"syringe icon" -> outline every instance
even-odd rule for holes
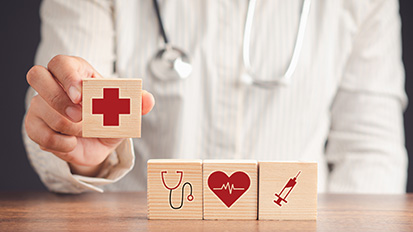
[[[275,196],[279,198],[276,200],[274,200],[274,204],[275,203],[281,207],[282,206],[281,203],[283,200],[286,204],[287,202],[287,200],[286,200],[288,196],[297,183],[297,181],[296,181],[301,172],[300,170],[295,177],[289,179],[288,181],[279,194],[275,193]],[[285,196],[282,196],[283,192],[287,189],[289,189]]]

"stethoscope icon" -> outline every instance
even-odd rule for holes
[[[178,207],[174,207],[172,203],[172,192],[179,187],[182,182],[183,176],[183,171],[176,171],[177,174],[181,174],[180,175],[179,181],[176,186],[172,188],[167,185],[164,178],[164,174],[168,173],[166,172],[168,171],[161,171],[161,177],[164,187],[170,191],[169,196],[169,203],[171,208],[174,209],[178,209],[182,208],[183,204],[184,194],[184,189],[186,185],[189,185],[190,189],[190,192],[186,199],[189,201],[193,201],[194,197],[192,194],[192,184],[188,182],[186,182],[183,184],[181,193],[182,193],[180,205]]]

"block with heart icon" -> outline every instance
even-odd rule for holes
[[[148,219],[197,219],[201,220],[203,216],[202,204],[203,200],[202,171],[202,160],[156,159],[148,160],[147,173],[147,183]]]
[[[205,160],[203,164],[204,198],[204,219],[257,219],[257,180],[257,161],[239,160]]]
[[[89,78],[83,80],[82,101],[82,115],[83,119],[82,124],[83,129],[82,131],[83,137],[112,138],[124,138],[135,137],[139,138],[141,133],[141,112],[142,104],[141,102],[142,80],[138,79],[128,79],[120,78],[116,79],[98,78]]]
[[[269,161],[267,162],[259,162],[259,220],[316,220],[317,212],[317,162],[277,162]]]

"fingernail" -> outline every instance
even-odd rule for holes
[[[69,95],[70,98],[72,102],[76,104],[79,103],[80,97],[80,92],[75,86],[71,86],[68,91]]]
[[[67,115],[71,120],[75,122],[79,122],[82,118],[82,114],[80,108],[81,107],[72,106],[68,106],[70,107],[67,107],[65,111]]]

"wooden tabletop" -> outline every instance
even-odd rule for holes
[[[256,220],[240,221],[176,220],[147,220],[146,192],[134,193],[91,193],[76,195],[61,195],[45,192],[28,192],[8,193],[2,192],[0,196],[0,231],[134,231],[211,231],[215,232],[222,231],[331,231],[413,231],[413,194],[401,195],[335,195],[329,194],[319,195],[318,206],[318,221],[260,221]]]

